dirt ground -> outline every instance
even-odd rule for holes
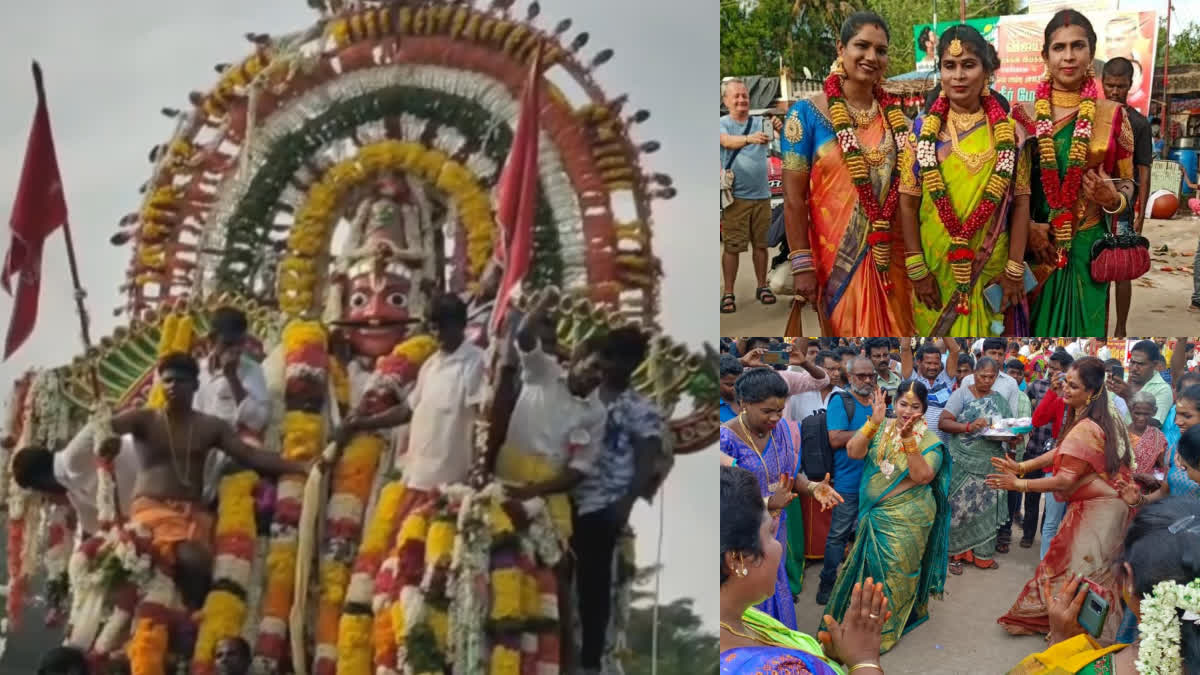
[[[1186,312],[1192,291],[1192,261],[1200,231],[1200,219],[1182,213],[1172,220],[1146,219],[1143,233],[1151,242],[1152,253],[1166,244],[1167,253],[1154,253],[1151,271],[1134,283],[1130,314],[1127,325],[1130,335],[1170,336],[1195,333],[1195,328],[1200,325],[1200,314]],[[741,258],[735,288],[738,310],[735,314],[721,314],[721,336],[780,335],[789,315],[791,296],[781,296],[775,306],[765,306],[754,300],[755,280],[750,254],[746,252]],[[807,335],[819,335],[819,323],[815,312],[808,306],[803,314],[803,328]],[[1108,331],[1112,331],[1115,320],[1115,297],[1111,297]],[[719,301],[719,288],[714,303]]]
[[[1007,672],[1029,654],[1045,649],[1044,638],[1035,636],[1015,637],[1006,633],[996,620],[1008,610],[1024,585],[1032,576],[1038,562],[1040,535],[1036,537],[1033,548],[1025,549],[1016,545],[1022,533],[1019,527],[1014,527],[1011,553],[996,556],[1000,567],[993,570],[979,570],[969,566],[961,576],[949,575],[943,599],[930,601],[930,619],[903,637],[893,649],[882,656],[881,664],[888,674],[1001,674]],[[798,629],[815,636],[824,609],[814,603],[822,564],[819,560],[806,567],[803,591],[797,606]]]

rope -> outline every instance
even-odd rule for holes
[[[654,600],[652,614],[651,674],[657,675],[658,655],[658,633],[662,560],[665,514],[665,491],[660,491],[659,510],[659,528],[657,542]]]

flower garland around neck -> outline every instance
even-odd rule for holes
[[[982,196],[974,209],[964,222],[959,218],[949,197],[936,149],[938,133],[946,122],[950,106],[948,98],[939,96],[924,121],[916,152],[923,181],[928,188],[942,223],[951,238],[949,257],[956,285],[955,297],[951,299],[959,315],[967,315],[970,311],[969,296],[972,265],[975,255],[968,242],[992,217],[1008,190],[1016,164],[1016,147],[1013,126],[1002,106],[989,92],[982,97],[983,108],[994,135],[996,158]]]
[[[1070,249],[1075,217],[1073,209],[1079,194],[1082,176],[1087,158],[1087,152],[1093,131],[1093,122],[1096,110],[1097,88],[1094,79],[1089,79],[1082,85],[1081,98],[1070,147],[1065,178],[1060,177],[1053,138],[1054,124],[1051,105],[1052,86],[1050,81],[1041,82],[1036,91],[1035,111],[1036,115],[1035,128],[1037,139],[1043,191],[1051,208],[1050,219],[1058,252],[1056,267],[1061,268],[1066,266],[1068,253]]]
[[[824,91],[828,99],[830,114],[843,156],[859,198],[859,202],[870,223],[871,230],[867,240],[872,250],[872,255],[886,292],[890,292],[894,287],[888,276],[892,240],[891,223],[898,204],[898,163],[894,165],[885,198],[881,202],[874,193],[865,157],[855,132],[855,127],[848,109],[843,88],[843,77],[836,73],[829,75],[824,84]],[[880,102],[887,123],[894,138],[901,142],[908,132],[908,123],[903,114],[898,98],[885,93],[880,84],[875,84],[873,97]]]
[[[1181,636],[1181,621],[1191,621],[1200,623],[1200,578],[1183,585],[1170,579],[1157,583],[1150,594],[1144,596],[1140,604],[1141,614],[1139,625],[1140,640],[1136,666],[1141,675],[1171,675],[1182,673],[1180,648]],[[1181,619],[1178,611],[1184,610]]]

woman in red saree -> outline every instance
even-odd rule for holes
[[[1121,552],[1121,543],[1131,516],[1128,500],[1142,499],[1131,479],[1130,465],[1132,456],[1125,424],[1111,413],[1105,383],[1106,372],[1102,361],[1091,356],[1078,359],[1067,372],[1063,398],[1069,409],[1056,451],[1019,463],[1005,457],[991,460],[1002,473],[990,475],[986,484],[995,489],[1054,493],[1055,498],[1068,504],[1059,529],[1044,558],[1008,613],[997,620],[1012,634],[1048,633],[1048,604],[1076,575],[1089,579],[1109,603],[1110,611],[1100,638],[1112,641],[1121,622],[1121,607],[1114,571]],[[1024,473],[1053,464],[1053,476],[1035,479],[1020,478]]]

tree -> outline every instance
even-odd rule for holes
[[[786,66],[794,73],[802,73],[805,66],[818,75],[826,71],[832,63],[837,30],[845,16],[855,9],[847,3],[836,0],[760,0],[750,3],[733,0],[723,0],[721,4],[721,76],[778,75],[780,65]]]
[[[1175,65],[1200,63],[1200,24],[1190,23],[1182,31],[1178,32],[1170,44],[1170,64]],[[1166,31],[1166,19],[1160,19],[1158,29],[1157,51],[1155,64],[1160,67],[1164,62],[1166,55],[1167,36]]]
[[[911,0],[866,0],[866,8],[876,12],[887,20],[890,31],[887,76],[894,76],[915,70],[915,58],[913,26],[932,23],[935,3],[939,22],[957,20],[960,15],[960,0],[927,0],[915,2]],[[999,16],[1015,13],[1016,0],[966,0],[966,18],[977,18]]]
[[[719,665],[718,637],[702,630],[702,619],[694,613],[691,598],[682,598],[659,607],[658,636],[658,672],[662,675],[688,675],[717,674]],[[628,647],[632,655],[625,670],[632,675],[648,675],[651,671],[651,644],[653,628],[652,593],[635,590],[627,631]],[[640,569],[638,573],[639,585],[653,575],[654,567]]]

